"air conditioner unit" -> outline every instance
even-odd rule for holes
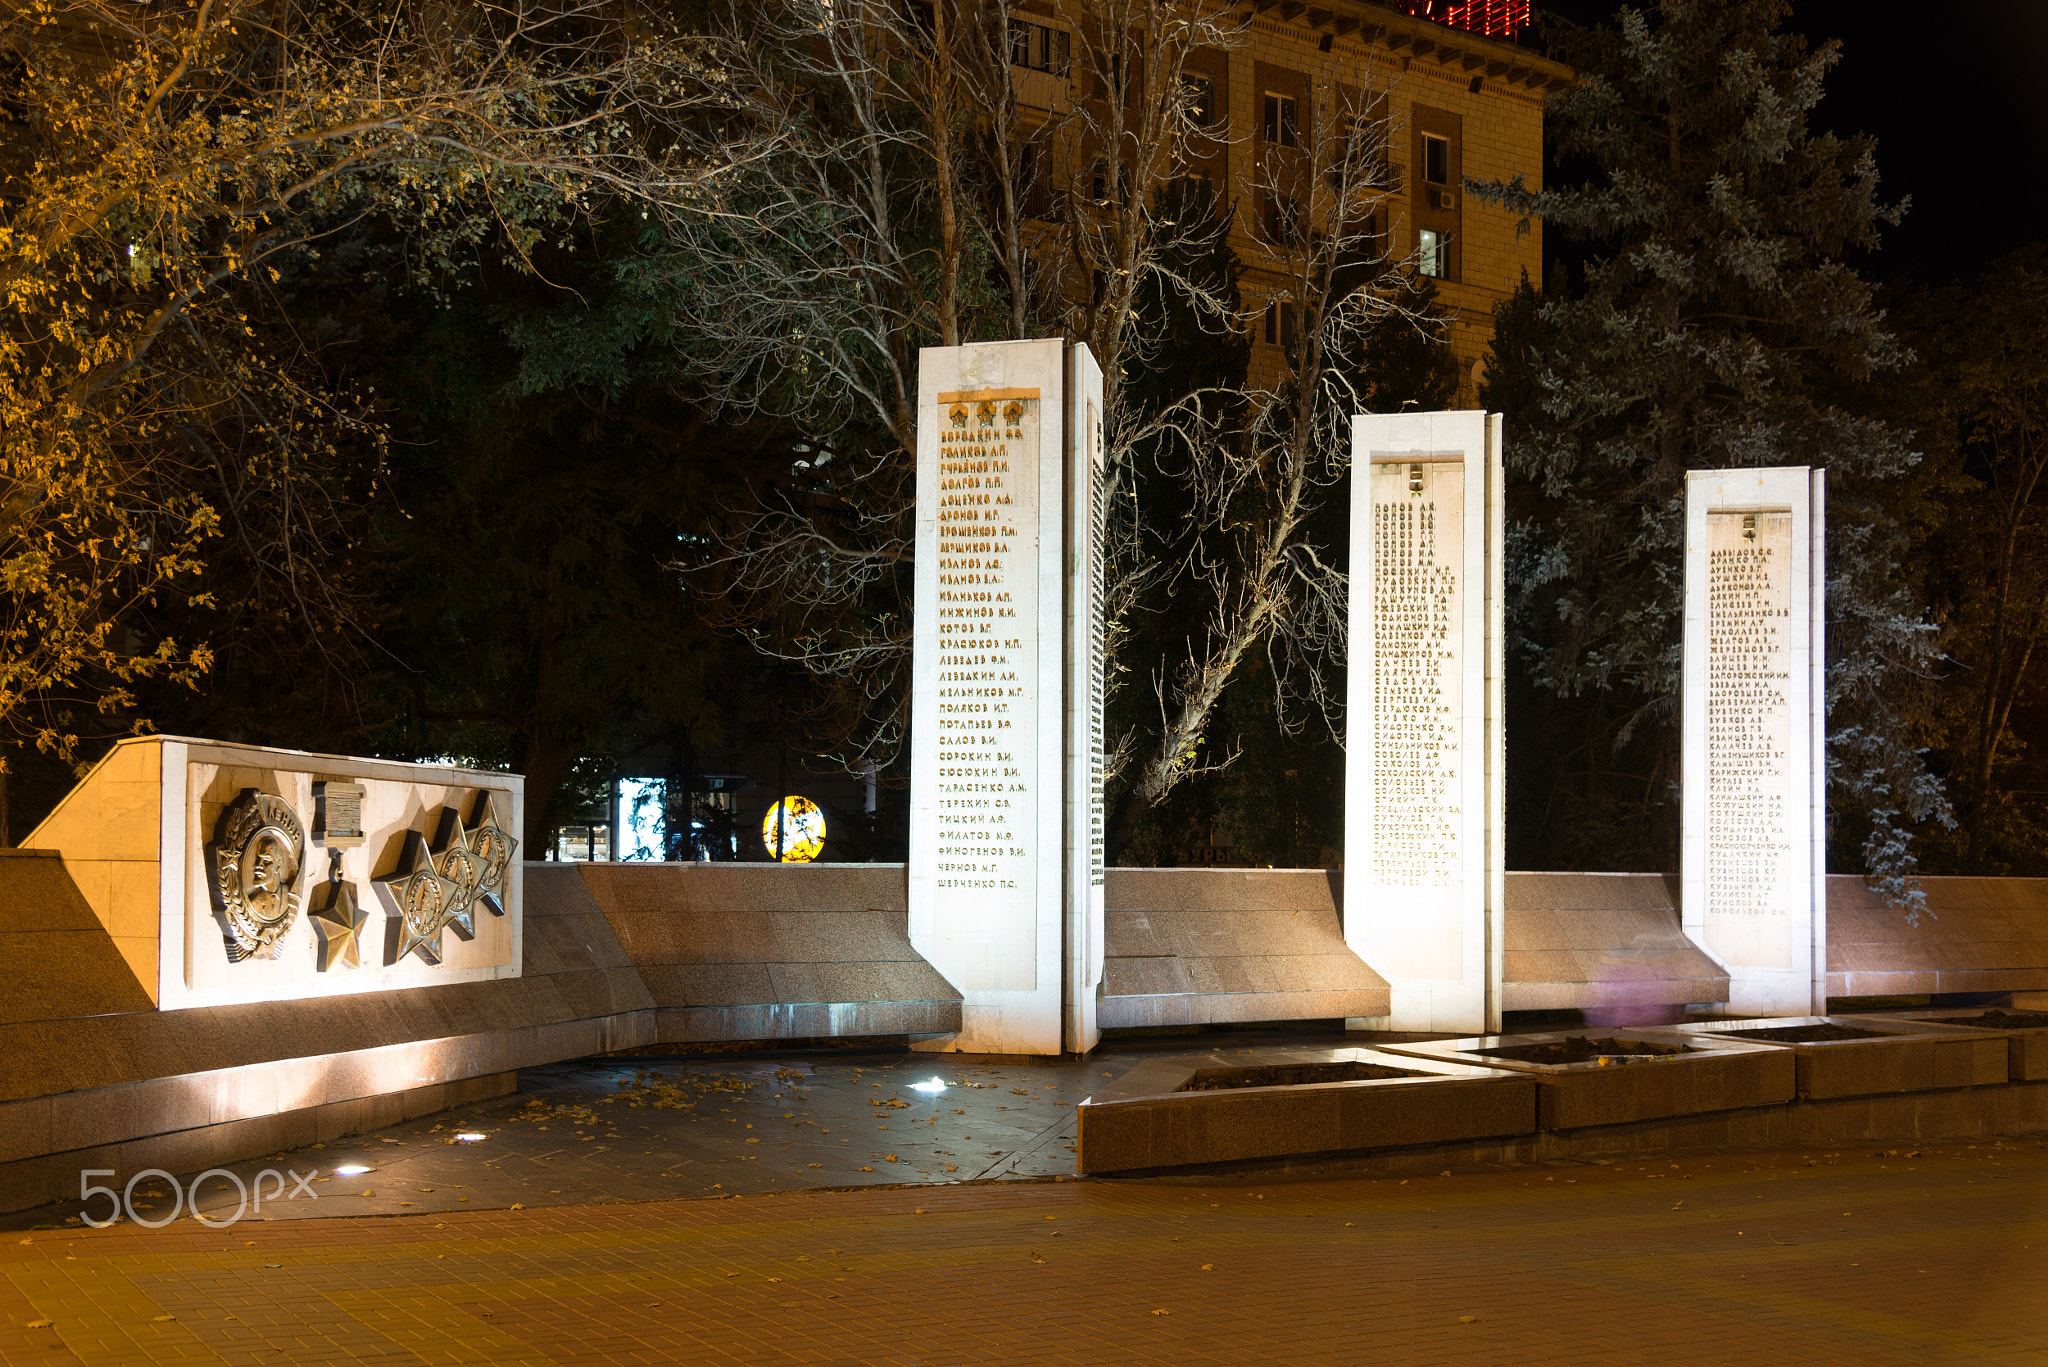
[[[1433,207],[1447,211],[1454,209],[1454,202],[1452,192],[1447,189],[1437,189],[1432,191]]]

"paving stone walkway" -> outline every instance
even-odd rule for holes
[[[183,1218],[164,1227],[15,1231],[0,1240],[0,1361],[9,1364],[531,1364],[769,1363],[927,1365],[969,1363],[1615,1364],[1889,1367],[2048,1363],[2048,1147],[2034,1141],[1714,1155],[1672,1161],[1543,1165],[1405,1178],[1367,1175],[1003,1182],[246,1222],[217,1231]]]
[[[1045,1177],[1075,1172],[1075,1103],[1150,1055],[1134,1052],[1090,1061],[992,1065],[898,1053],[802,1057],[745,1055],[580,1060],[520,1073],[520,1092],[366,1134],[226,1165],[247,1192],[263,1171],[319,1174],[302,1187],[285,1179],[286,1199],[267,1199],[258,1219],[294,1219],[658,1199],[831,1187]],[[60,1223],[81,1213],[105,1218],[104,1198],[0,1215],[0,1231]],[[222,1219],[243,1199],[229,1180],[215,1176],[200,1188],[199,1209]],[[167,1183],[145,1180],[134,1189],[138,1215],[155,1222],[172,1212]],[[915,1090],[937,1079],[944,1092]],[[187,1190],[197,1174],[178,1174]]]

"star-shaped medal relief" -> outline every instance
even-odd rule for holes
[[[338,880],[328,883],[325,905],[315,910],[309,919],[318,936],[318,969],[324,973],[339,964],[349,968],[360,967],[359,942],[360,933],[368,920],[368,914],[358,908],[352,883]]]
[[[434,868],[455,887],[455,894],[444,922],[464,940],[474,940],[474,905],[482,879],[483,867],[455,809],[450,807],[444,813],[433,857]]]
[[[400,962],[409,954],[417,954],[422,961],[433,966],[442,962],[441,937],[459,893],[459,887],[439,872],[424,840],[417,831],[408,831],[397,870],[372,881],[391,916],[398,920],[398,943],[392,962]]]
[[[473,814],[473,823],[468,832],[469,845],[478,862],[480,873],[477,901],[494,915],[504,916],[503,896],[505,876],[519,843],[499,822],[495,804],[495,794],[485,789]]]

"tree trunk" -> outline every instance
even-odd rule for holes
[[[1155,805],[1134,788],[1126,792],[1119,801],[1108,823],[1109,832],[1105,842],[1105,866],[1116,866],[1122,853],[1133,841],[1138,825]]]
[[[527,739],[522,764],[526,785],[522,840],[526,859],[544,858],[552,825],[551,818],[556,796],[568,767],[581,752],[581,746],[575,742],[551,737],[533,736]]]

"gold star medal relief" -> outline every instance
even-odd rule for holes
[[[479,797],[467,835],[469,848],[480,867],[476,902],[495,916],[505,916],[504,897],[505,877],[520,842],[499,823],[495,794],[487,789]]]
[[[482,793],[467,827],[461,819],[460,801],[444,809],[436,838],[430,845],[417,831],[409,831],[397,870],[373,881],[396,927],[387,962],[397,963],[411,953],[433,966],[442,963],[442,929],[453,929],[462,940],[474,940],[476,908],[480,906],[495,916],[505,916],[503,897],[506,874],[519,842],[499,824],[493,793]]]
[[[426,964],[439,965],[442,960],[442,933],[461,893],[460,887],[440,872],[420,833],[408,830],[396,869],[372,882],[387,911],[387,963],[395,964],[414,953]]]
[[[309,922],[318,936],[317,965],[320,972],[327,972],[339,965],[351,968],[360,967],[360,937],[369,915],[357,906],[353,883],[336,879],[324,885],[325,902],[310,913]]]

